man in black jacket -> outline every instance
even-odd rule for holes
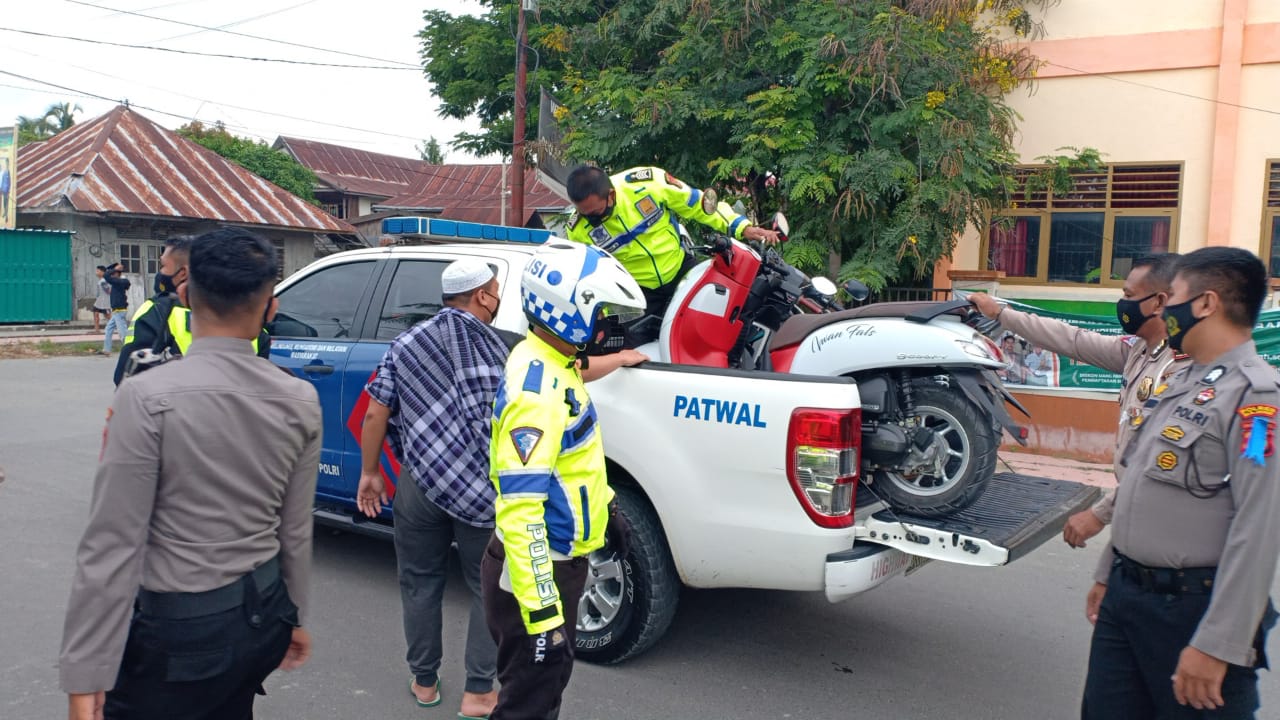
[[[111,316],[106,324],[103,350],[98,354],[105,355],[111,355],[113,348],[113,330],[118,328],[122,343],[125,341],[129,326],[127,317],[128,305],[127,292],[131,285],[129,280],[122,277],[123,266],[120,262],[108,267],[103,279],[111,286],[110,301]]]

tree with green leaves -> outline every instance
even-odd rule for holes
[[[1032,80],[1037,63],[1022,41],[1039,30],[1028,9],[1052,0],[615,0],[545,2],[529,33],[538,75],[529,87],[548,86],[557,96],[568,156],[616,170],[635,165],[658,165],[689,182],[741,198],[758,217],[782,208],[793,222],[787,258],[809,272],[837,270],[840,279],[857,278],[874,287],[926,277],[969,225],[984,227],[992,209],[1005,206],[1011,190],[1016,116],[1004,98]],[[480,114],[483,132],[454,142],[471,151],[494,151],[510,134],[514,2],[488,0],[488,13],[478,18],[429,13],[423,35],[426,72],[449,115]]]
[[[444,161],[441,146],[434,136],[430,138],[417,146],[420,157],[423,161],[433,165],[442,165]]]
[[[19,116],[17,125],[19,146],[34,142],[46,140],[74,126],[76,114],[83,111],[78,104],[64,103],[55,103],[50,105],[42,116],[38,117]]]
[[[208,127],[196,120],[177,129],[178,134],[226,158],[310,203],[318,204],[313,191],[317,181],[315,174],[284,151],[272,149],[266,142],[236,136],[227,131],[221,122]]]

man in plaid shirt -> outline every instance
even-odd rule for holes
[[[508,348],[491,325],[499,309],[498,282],[491,268],[481,260],[467,259],[451,263],[442,274],[443,310],[395,338],[366,388],[371,399],[362,430],[363,467],[356,501],[367,516],[376,517],[387,502],[386,484],[379,463],[390,424],[393,443],[403,467],[399,491],[394,493],[394,532],[410,670],[413,675],[409,688],[420,708],[441,703],[439,673],[442,657],[442,604],[451,542],[457,543],[463,574],[473,595],[465,654],[466,679],[459,717],[485,718],[495,705],[496,646],[487,629],[481,598],[480,569],[484,548],[493,534],[495,491],[489,479],[489,451],[492,408],[508,354]]]

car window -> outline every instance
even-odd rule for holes
[[[413,260],[401,259],[398,264],[378,321],[376,339],[386,341],[394,340],[398,335],[416,324],[432,317],[442,309],[441,275],[452,260]],[[491,265],[496,275],[498,269]]]
[[[279,294],[279,308],[271,329],[272,335],[283,337],[300,337],[330,339],[351,339],[357,308],[376,265],[372,260],[332,266],[319,271],[295,283]]]

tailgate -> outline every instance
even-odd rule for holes
[[[858,529],[859,539],[892,547],[910,554],[930,559],[976,566],[1002,566],[1026,554],[1060,532],[1069,516],[1092,505],[1101,495],[1101,489],[1078,483],[1002,472],[991,479],[984,494],[969,508],[943,518],[926,518],[884,509],[867,518]]]

